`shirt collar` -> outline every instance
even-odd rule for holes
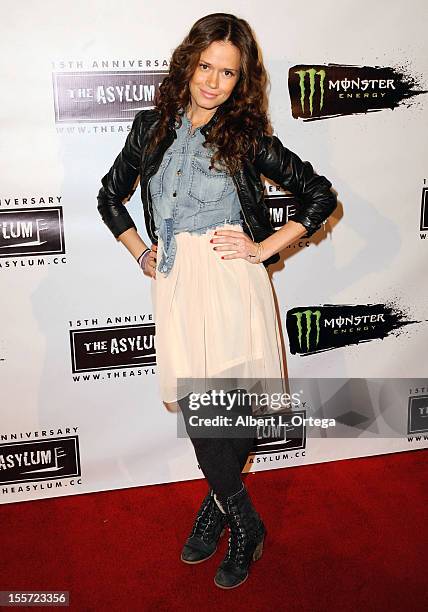
[[[202,126],[199,127],[200,131],[205,137],[210,130],[217,122],[219,118],[218,107],[216,111],[208,122]],[[184,120],[187,124],[191,124],[191,123],[183,109],[179,109],[179,113]],[[170,127],[178,128],[177,123],[171,118],[169,122]]]

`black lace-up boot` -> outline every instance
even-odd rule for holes
[[[198,513],[191,532],[183,548],[181,555],[181,560],[186,563],[193,564],[199,563],[208,559],[216,552],[218,541],[223,533],[226,525],[226,516],[219,508],[214,499],[214,495],[211,489],[204,499]]]
[[[230,533],[227,554],[218,569],[214,580],[215,584],[221,588],[228,589],[237,587],[247,579],[251,562],[261,558],[266,530],[264,525],[253,506],[244,485],[239,492],[225,499],[219,499],[220,504],[225,511]]]

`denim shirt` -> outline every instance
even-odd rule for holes
[[[158,270],[167,276],[173,266],[176,252],[175,234],[185,231],[201,234],[214,227],[227,223],[242,223],[240,214],[241,206],[235,186],[229,173],[212,168],[210,164],[212,150],[202,147],[205,139],[199,127],[191,134],[191,122],[183,112],[181,128],[176,129],[177,137],[165,153],[158,171],[149,179],[149,186],[152,199],[156,233],[162,242],[162,251],[159,255]]]

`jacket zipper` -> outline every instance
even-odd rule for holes
[[[147,204],[150,220],[150,231],[152,232],[153,236],[150,236],[152,242],[156,242],[154,240],[153,225],[153,220],[151,212],[150,203],[150,197],[149,188],[150,182],[153,176],[153,174],[148,181],[147,183],[146,190]]]
[[[243,214],[245,222],[250,231],[253,242],[255,242],[253,233],[250,225],[249,224],[245,215],[244,208],[241,202],[241,210]],[[233,176],[233,180],[238,191],[238,196],[239,194],[239,187],[234,177]]]
[[[252,237],[253,241],[254,242],[255,242],[253,233],[250,225],[247,220],[243,207],[242,205],[241,208],[244,218],[245,221],[247,226],[248,227]]]

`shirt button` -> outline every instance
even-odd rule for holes
[[[180,175],[181,173],[181,169],[178,169],[177,171],[177,175]]]
[[[172,197],[176,197],[177,193],[174,191],[172,195],[174,196]]]

